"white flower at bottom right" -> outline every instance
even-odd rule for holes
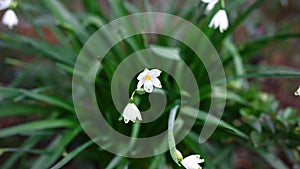
[[[299,88],[295,91],[294,95],[296,96],[300,96],[300,85]]]
[[[219,27],[219,31],[222,33],[225,31],[223,30],[227,30],[229,26],[229,23],[227,15],[225,10],[223,9],[222,9],[218,11],[213,17],[209,25],[210,28],[213,27],[216,29]]]
[[[187,169],[202,169],[202,168],[199,164],[199,163],[203,163],[204,161],[204,159],[202,159],[201,160],[200,155],[191,155],[189,156],[184,158],[181,162],[182,165]]]

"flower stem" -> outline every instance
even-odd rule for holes
[[[134,96],[136,92],[136,91],[135,89],[131,95],[129,102],[132,103],[134,103]]]
[[[221,8],[224,9],[225,7],[225,0],[221,0]]]

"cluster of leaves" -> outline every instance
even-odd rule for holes
[[[0,129],[0,138],[1,152],[6,161],[1,164],[1,168],[61,168],[72,160],[85,168],[90,165],[99,168],[135,168],[166,168],[171,165],[174,169],[179,167],[171,161],[168,153],[145,159],[129,159],[113,155],[95,145],[84,133],[78,121],[72,104],[71,87],[72,74],[77,55],[86,41],[96,30],[113,19],[137,12],[144,12],[137,6],[128,1],[116,0],[109,0],[110,14],[105,14],[96,0],[81,0],[86,12],[77,12],[67,8],[60,0],[24,0],[19,2],[19,11],[37,34],[38,38],[29,37],[15,32],[0,33],[0,48],[19,51],[18,56],[12,55],[6,58],[6,63],[21,69],[9,85],[0,88],[0,118],[20,118],[23,122]],[[179,16],[199,26],[210,39],[221,54],[221,59],[229,79],[228,84],[230,86],[226,110],[217,130],[209,142],[199,145],[198,140],[199,130],[206,118],[205,110],[198,110],[197,122],[194,129],[190,133],[178,146],[184,154],[199,153],[205,160],[205,168],[232,168],[232,164],[229,159],[234,157],[234,150],[238,147],[244,147],[256,152],[272,166],[279,169],[289,168],[273,152],[284,151],[290,162],[296,166],[299,161],[299,119],[295,110],[291,108],[280,110],[278,102],[270,95],[256,91],[257,87],[248,89],[244,87],[249,85],[245,78],[268,77],[299,77],[300,73],[290,71],[246,72],[243,63],[257,51],[274,41],[299,37],[300,35],[286,33],[265,37],[237,46],[231,40],[232,33],[243,20],[263,4],[264,0],[257,0],[244,10],[240,11],[240,15],[233,19],[229,30],[222,34],[207,27],[213,13],[208,15],[204,14],[205,5],[199,0],[190,1],[170,0],[162,11]],[[98,97],[110,98],[109,90],[99,90],[104,88],[108,88],[114,71],[120,62],[128,55],[136,51],[150,47],[148,36],[139,35],[126,39],[115,47],[107,54],[103,69],[99,70],[99,75],[96,81],[96,92]],[[153,36],[151,40],[154,45],[164,46],[160,52],[168,51],[184,59],[195,75],[197,80],[201,87],[201,105],[209,102],[213,93],[210,88],[209,80],[206,76],[206,71],[201,62],[192,60],[194,54],[182,44],[170,40],[164,36],[157,37]],[[105,116],[109,124],[120,131],[127,133],[133,132],[134,127],[124,127],[124,123],[116,123],[119,116],[110,99],[105,99],[102,103],[106,112]],[[169,76],[162,76],[161,80],[168,90],[168,105],[174,105],[178,98],[179,91],[173,83]],[[153,135],[153,131],[164,131],[167,125],[168,112],[158,122],[147,125],[147,130],[139,134],[148,135]],[[228,12],[236,10],[246,1],[227,1]],[[144,0],[142,4],[146,11],[155,11],[148,0]],[[56,41],[49,42],[49,34],[44,33],[49,31]],[[34,60],[29,63],[24,58],[34,56]],[[185,115],[190,117],[190,111],[186,111]],[[172,108],[168,106],[166,113]],[[219,121],[212,120],[212,124]],[[221,94],[220,98],[226,99]],[[178,77],[182,76],[178,71]],[[65,4],[71,3],[66,0]]]

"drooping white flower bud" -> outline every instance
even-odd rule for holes
[[[13,10],[10,9],[6,11],[3,16],[2,21],[3,24],[8,26],[9,29],[11,29],[15,26],[18,25],[19,21],[17,16]]]

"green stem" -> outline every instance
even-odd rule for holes
[[[134,90],[131,96],[129,101],[130,103],[134,103],[134,96],[136,92],[136,90]]]
[[[224,9],[225,7],[225,0],[221,0],[221,8]]]

